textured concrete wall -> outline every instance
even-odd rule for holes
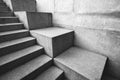
[[[38,11],[42,12],[51,12],[53,13],[53,17],[54,25],[56,26],[60,26],[68,28],[75,30],[75,45],[79,46],[92,51],[96,52],[100,54],[105,55],[109,57],[109,73],[116,77],[120,78],[120,68],[119,70],[120,64],[120,24],[120,0],[37,0],[37,6]]]

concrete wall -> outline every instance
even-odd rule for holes
[[[12,11],[25,11],[32,12],[36,12],[36,1],[34,0],[3,0]]]
[[[100,54],[105,55],[109,57],[109,66],[108,64],[109,73],[114,76],[120,78],[120,38],[120,0],[37,0],[37,10],[40,12],[52,12],[53,14],[53,21],[55,26],[60,26],[75,30],[75,45],[92,51],[96,52]]]

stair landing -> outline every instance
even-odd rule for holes
[[[73,78],[74,75],[75,74],[69,74],[73,72],[78,75],[82,75],[79,77],[84,78],[83,80],[100,80],[105,66],[107,58],[103,56],[96,54],[92,52],[87,51],[76,47],[73,47],[63,53],[59,56],[55,58],[55,64],[61,68],[65,71],[67,77],[68,77],[69,79],[70,75],[72,75],[72,78],[72,79],[69,80],[79,80],[79,79],[81,80],[81,79],[76,77],[76,75],[74,76],[77,78]],[[67,69],[68,68],[70,69]]]

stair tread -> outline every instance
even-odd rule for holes
[[[45,71],[39,76],[35,79],[33,80],[56,80],[59,76],[63,74],[63,71],[60,69],[54,66],[51,67],[47,70]]]
[[[0,44],[0,49],[5,47],[17,44],[31,40],[36,39],[32,37],[24,37],[26,38],[22,38],[9,41],[1,43]]]
[[[0,26],[4,26],[15,25],[23,25],[23,23],[7,23],[5,24],[0,24]]]
[[[30,54],[35,51],[42,49],[43,49],[43,47],[36,45],[29,47],[25,49],[20,50],[10,54],[0,57],[0,66],[1,66],[8,63],[13,61],[26,55]]]
[[[19,30],[15,30],[11,31],[0,32],[0,36],[12,34],[24,32],[27,32],[29,30],[23,29]]]
[[[52,27],[48,28],[39,29],[35,30],[31,30],[30,32],[34,32],[48,37],[54,37],[58,36],[71,32],[73,32],[73,30],[66,29],[57,27]]]
[[[75,47],[73,47],[69,49],[57,57],[55,58],[55,62],[56,61],[68,67],[72,70],[91,80],[93,80],[100,79],[102,75],[105,65],[107,59],[106,57],[92,52],[82,49]]]
[[[5,74],[0,77],[0,80],[20,80],[34,71],[45,64],[46,63],[50,61],[52,59],[46,55],[42,55],[34,59],[23,65],[12,70]]]

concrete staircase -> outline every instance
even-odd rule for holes
[[[51,27],[33,30],[28,30],[24,28],[24,26],[14,14],[5,4],[2,0],[0,0],[0,50],[0,80],[101,80],[107,59],[107,57],[79,48],[75,46],[74,45],[74,31],[68,29],[56,27]]]
[[[43,79],[41,80],[53,80],[57,79],[58,80],[63,79],[63,71],[55,66],[53,64],[53,60],[49,56],[45,54],[44,48],[36,43],[36,39],[34,37],[30,36],[29,30],[25,29],[24,26],[14,14],[6,5],[2,0],[0,0],[0,80],[31,80],[36,79],[36,80],[40,79],[40,76],[44,76],[42,77]],[[56,74],[53,73],[56,72]],[[51,73],[53,74],[48,74]],[[49,77],[52,76],[54,77]]]

